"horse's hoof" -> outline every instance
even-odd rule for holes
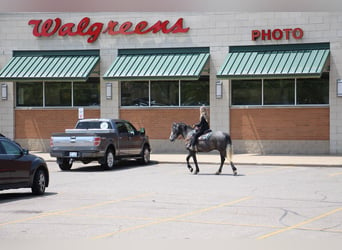
[[[219,175],[222,173],[219,171],[218,171],[214,174]]]
[[[189,170],[192,174],[193,171],[193,168],[190,167]]]
[[[235,177],[237,175],[237,171],[235,169],[234,174]]]

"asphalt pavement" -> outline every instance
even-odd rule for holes
[[[323,166],[332,167],[342,167],[342,155],[274,155],[245,154],[234,154],[233,159],[233,163],[240,165],[267,165],[290,166],[310,166],[325,167]],[[186,155],[186,151],[184,154],[151,154],[151,161],[162,163],[178,163],[180,164],[185,163],[187,154]],[[197,158],[199,163],[215,164],[219,164],[220,158],[219,153],[213,153],[201,153],[197,154]],[[49,153],[36,152],[32,152],[32,153],[40,156],[49,162],[55,161],[55,157],[51,157]]]

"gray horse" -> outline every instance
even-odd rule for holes
[[[217,150],[220,152],[221,160],[221,164],[216,174],[218,175],[221,173],[224,162],[228,152],[228,159],[232,168],[234,175],[237,175],[237,170],[232,161],[231,162],[232,154],[232,142],[230,137],[228,134],[221,131],[212,132],[211,133],[203,135],[199,138],[197,146],[197,150],[195,151],[188,149],[189,153],[186,158],[187,162],[187,166],[192,173],[193,169],[189,162],[190,157],[192,157],[196,167],[194,174],[197,174],[199,171],[199,169],[196,156],[196,152],[209,152],[213,150]],[[171,130],[170,138],[169,138],[172,142],[180,136],[181,136],[188,142],[194,132],[192,127],[183,123],[173,123]]]

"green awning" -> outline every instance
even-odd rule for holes
[[[225,61],[217,75],[218,79],[230,79],[253,78],[281,78],[320,77],[327,63],[330,51],[329,47],[329,43],[318,43],[316,44],[302,44],[280,45],[243,46],[237,46],[231,47]]]
[[[89,50],[85,51],[14,51],[13,56],[7,64],[0,72],[0,80],[13,81],[24,81],[28,80],[51,81],[61,80],[78,81],[86,81],[90,74],[92,72],[99,60],[99,50]]]
[[[125,49],[119,50],[118,56],[103,77],[104,79],[111,80],[150,80],[189,79],[198,79],[209,58],[209,48],[170,48],[166,49]]]

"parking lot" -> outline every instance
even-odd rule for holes
[[[219,239],[251,239],[255,240],[276,239],[307,239],[342,240],[342,167],[316,167],[249,165],[236,165],[239,175],[233,176],[230,166],[225,166],[221,175],[215,175],[218,165],[206,163],[200,164],[200,173],[196,175],[191,174],[184,164],[153,162],[145,167],[132,162],[124,162],[113,171],[104,171],[96,164],[86,165],[75,163],[71,171],[60,171],[56,163],[48,162],[51,181],[44,196],[33,196],[29,189],[9,190],[0,192],[0,238],[4,240],[27,239],[90,239],[94,240],[105,239]]]

